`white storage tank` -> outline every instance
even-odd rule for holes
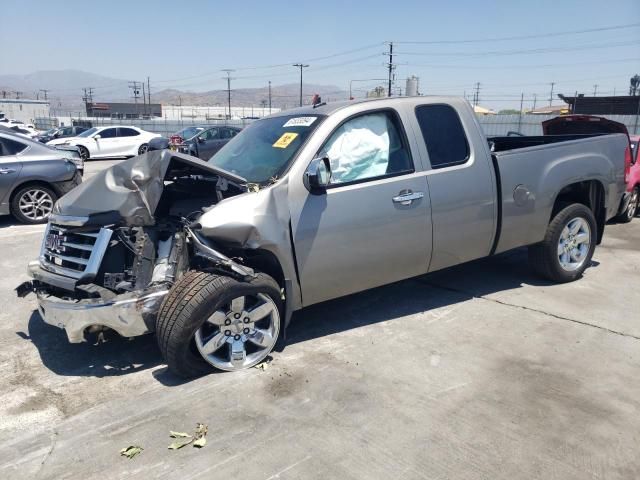
[[[406,81],[406,96],[418,96],[419,94],[419,79],[417,76],[411,75],[413,76],[408,77]]]

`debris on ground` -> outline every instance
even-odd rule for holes
[[[267,357],[264,361],[254,366],[254,368],[264,371],[268,369],[272,360],[272,358],[271,357]]]
[[[120,450],[120,455],[132,459],[139,454],[144,450],[142,447],[133,445],[127,447]]]
[[[193,436],[185,432],[170,431],[170,437],[172,438],[181,439],[170,444],[167,449],[175,450],[180,449],[190,444],[197,448],[203,448],[206,444],[206,435],[208,431],[208,426],[204,424],[198,423]]]

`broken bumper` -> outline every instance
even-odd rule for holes
[[[162,302],[168,291],[164,288],[139,292],[127,292],[108,300],[102,299],[88,299],[76,300],[61,298],[47,292],[46,285],[41,282],[32,270],[34,266],[30,265],[30,275],[36,279],[37,286],[35,287],[40,315],[46,323],[64,329],[70,343],[79,343],[85,341],[85,330],[91,326],[101,326],[111,328],[123,337],[133,337],[152,332],[154,328],[155,318]]]

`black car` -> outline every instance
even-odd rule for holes
[[[74,137],[89,129],[87,127],[77,126],[65,126],[63,127],[59,127],[53,128],[35,137],[34,139],[43,143],[56,139],[61,138]]]
[[[197,157],[203,160],[208,160],[230,140],[242,130],[238,127],[226,126],[216,126],[206,125],[204,126],[192,126],[185,128],[168,138],[163,137],[152,139],[149,143],[149,150],[159,150],[167,148],[171,149]]]

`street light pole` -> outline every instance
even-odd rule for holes
[[[299,105],[301,108],[302,104],[302,90],[303,82],[302,78],[303,74],[303,68],[309,67],[309,65],[307,64],[297,63],[292,66],[300,68],[300,86]]]

